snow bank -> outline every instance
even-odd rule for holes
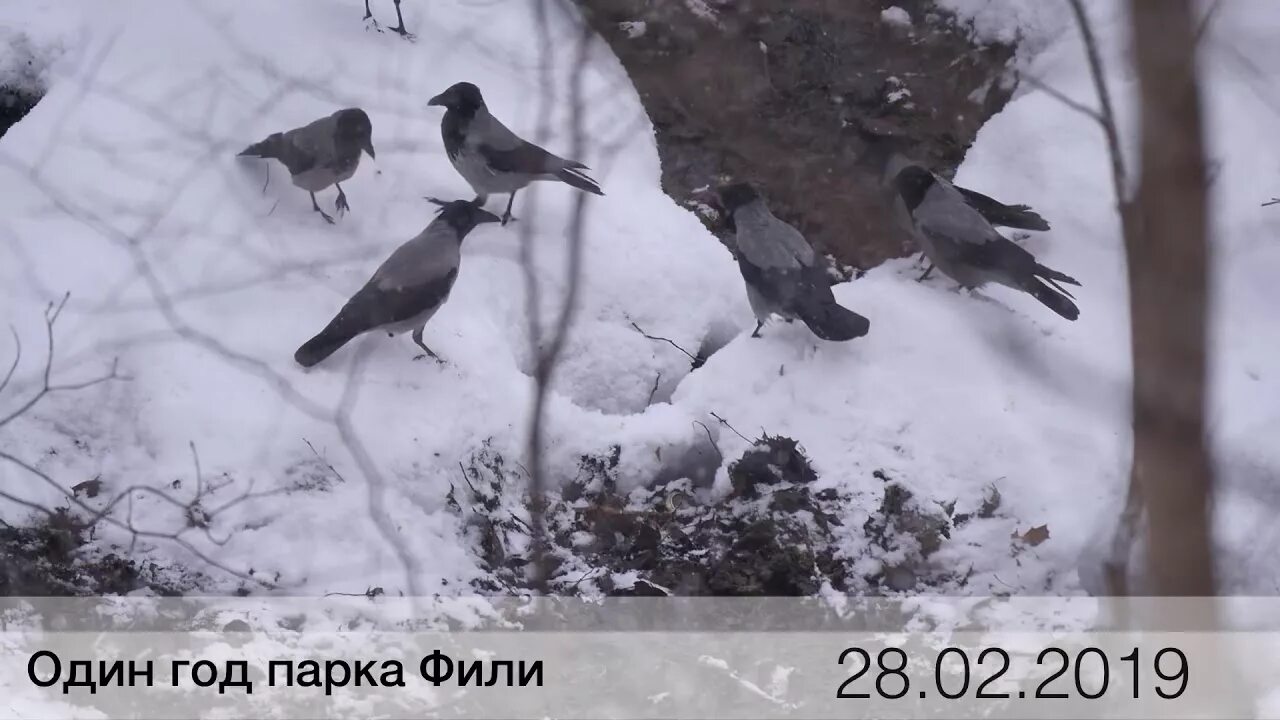
[[[216,2],[80,5],[81,26],[62,29],[83,43],[58,67],[48,97],[0,143],[0,211],[9,219],[3,251],[4,319],[15,322],[25,342],[19,392],[33,391],[41,361],[41,310],[68,289],[73,295],[58,326],[55,378],[68,382],[102,373],[116,356],[127,380],[53,398],[6,436],[4,446],[66,487],[99,476],[105,484],[97,503],[133,484],[163,489],[185,503],[203,490],[205,510],[242,500],[183,537],[224,566],[305,594],[382,585],[389,592],[433,592],[465,583],[474,566],[442,504],[460,463],[485,440],[518,459],[532,387],[519,242],[530,229],[548,325],[564,288],[565,231],[573,190],[549,185],[518,197],[515,225],[482,228],[465,241],[463,268],[450,301],[429,326],[426,340],[451,363],[443,368],[417,361],[409,339],[368,335],[310,373],[294,366],[292,351],[329,319],[388,252],[430,222],[433,208],[421,196],[471,197],[442,152],[438,112],[426,99],[461,78],[478,83],[496,114],[529,138],[538,134],[540,76],[533,4],[404,6],[417,43],[364,29],[357,4],[295,0],[235,8]],[[584,301],[550,407],[549,461],[553,474],[571,474],[579,455],[623,445],[621,472],[636,484],[653,476],[663,450],[706,441],[687,411],[667,405],[645,408],[658,374],[667,396],[690,367],[684,356],[635,332],[630,322],[695,350],[714,325],[746,324],[745,294],[730,255],[658,188],[659,160],[638,100],[608,49],[597,44],[583,70],[590,144],[582,156],[609,195],[588,201]],[[345,188],[354,211],[333,227],[323,224],[280,167],[232,157],[249,142],[349,105],[363,106],[373,119],[378,162],[366,162]],[[546,146],[567,155],[567,68],[574,67],[573,18],[553,16],[553,122]],[[149,494],[131,503],[138,527],[158,533],[184,529],[184,511]],[[0,464],[0,484],[26,501],[54,504],[61,493],[9,464]],[[192,556],[159,539],[141,548],[191,563]],[[4,18],[21,28],[29,13],[10,3]],[[350,438],[332,420],[341,409],[349,419]],[[21,517],[25,509],[4,504],[5,518]],[[376,472],[358,462],[362,449]]]

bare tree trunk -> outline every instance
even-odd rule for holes
[[[1212,483],[1212,468],[1205,435],[1207,316],[1207,282],[1210,258],[1208,215],[1199,92],[1195,71],[1196,44],[1192,0],[1131,0],[1133,44],[1141,92],[1141,176],[1136,202],[1124,226],[1129,273],[1132,330],[1134,449],[1131,491],[1145,500],[1147,523],[1147,585],[1149,594],[1167,596],[1209,596],[1215,589],[1210,544],[1209,506]]]

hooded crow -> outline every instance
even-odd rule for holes
[[[1074,278],[1040,264],[1030,252],[1006,238],[994,229],[993,223],[972,205],[964,193],[923,166],[909,161],[895,160],[889,164],[882,179],[897,221],[912,234],[932,263],[964,287],[975,288],[994,282],[1028,293],[1059,315],[1074,321],[1080,313],[1070,293],[1059,284],[1081,285]]]
[[[299,128],[274,134],[240,152],[239,156],[277,159],[290,171],[293,184],[310,193],[314,209],[330,224],[334,220],[317,205],[315,193],[332,185],[337,187],[338,191],[335,207],[340,214],[350,209],[345,195],[339,183],[352,177],[358,167],[361,150],[374,159],[375,154],[371,139],[371,122],[364,110],[357,108],[347,108]]]
[[[406,31],[400,7],[402,0],[393,0],[398,20],[398,26],[390,30],[399,34],[404,38],[410,40],[414,39],[414,35]],[[365,0],[366,13],[363,19],[367,21],[371,21],[375,29],[381,32],[381,28],[372,14],[369,3],[369,0]]]
[[[395,250],[370,279],[344,306],[322,331],[299,348],[293,357],[301,366],[310,367],[322,361],[358,335],[376,329],[384,330],[391,336],[412,329],[412,340],[427,354],[439,362],[440,358],[424,344],[422,335],[425,325],[446,300],[456,279],[460,264],[460,245],[466,235],[479,224],[499,221],[498,217],[467,201],[443,202],[431,199],[441,207],[436,218],[418,235]]]
[[[952,184],[967,204],[991,224],[1023,231],[1047,231],[1050,227],[1047,220],[1026,205],[1007,205],[982,193]],[[864,165],[874,165],[880,172],[882,186],[887,187],[891,177],[896,177],[900,170],[915,163],[892,149],[884,138],[873,138],[869,143],[868,150],[859,161]],[[918,279],[922,281],[934,271],[932,262]]]
[[[598,195],[604,194],[598,184],[582,171],[589,169],[582,163],[561,158],[518,137],[490,113],[477,86],[468,82],[458,82],[431,99],[427,105],[447,108],[441,126],[444,145],[449,158],[456,169],[477,193],[476,203],[483,206],[490,194],[509,193],[510,197],[502,219],[503,226],[509,221],[516,192],[536,180],[558,180],[581,190]]]
[[[960,186],[952,185],[960,194],[968,205],[980,213],[991,225],[1031,231],[1050,231],[1050,224],[1041,216],[1026,205],[1006,205],[986,195]],[[890,139],[871,137],[868,141],[868,147],[858,162],[862,165],[872,167],[881,174],[882,183],[888,178],[895,176],[906,166],[917,164],[893,149]]]
[[[773,215],[753,187],[746,182],[719,187],[717,191],[729,223],[736,233],[737,259],[746,287],[749,301],[758,323],[751,337],[758,337],[765,320],[771,315],[777,314],[789,319],[800,318],[818,338],[834,341],[845,341],[865,335],[869,329],[868,319],[837,304],[819,256],[798,230]]]

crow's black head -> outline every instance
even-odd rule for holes
[[[443,92],[429,100],[428,106],[443,106],[450,110],[471,114],[476,110],[485,106],[484,100],[477,86],[468,82],[460,82],[451,86]]]
[[[736,209],[759,199],[759,195],[751,184],[743,182],[720,186],[716,191],[726,212],[731,215]]]
[[[917,165],[909,165],[901,170],[893,179],[893,186],[904,202],[908,210],[913,212],[920,205],[929,189],[935,184],[936,180],[933,174],[924,168]]]
[[[336,135],[339,140],[356,144],[372,158],[376,157],[371,139],[372,129],[371,121],[367,114],[361,108],[349,108],[339,111],[336,115],[337,122]]]
[[[473,201],[458,200],[452,201],[444,201],[429,197],[425,199],[441,207],[437,212],[438,218],[446,222],[457,231],[460,240],[468,233],[478,225],[483,223],[500,222],[499,217],[484,210]]]

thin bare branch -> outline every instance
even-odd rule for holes
[[[1223,4],[1223,0],[1215,0],[1200,22],[1197,28],[1194,39],[1194,43],[1198,46],[1206,35],[1215,16]]]
[[[1096,39],[1086,12],[1082,0],[1069,0],[1081,34],[1090,71],[1099,98],[1101,122],[1106,138],[1111,166],[1114,189],[1118,205],[1122,208],[1130,203],[1126,193],[1128,177],[1118,133],[1117,123]]]
[[[22,354],[22,348],[21,339],[16,328],[12,324],[9,326],[13,336],[15,347],[13,361],[0,384],[0,393],[2,393],[9,383],[12,378],[14,373],[20,362]]]
[[[41,373],[42,385],[30,398],[6,415],[0,418],[0,427],[3,427],[29,411],[49,395],[63,392],[81,390],[110,380],[123,379],[117,374],[118,362],[114,360],[108,374],[80,382],[64,384],[53,384],[51,380],[55,353],[55,325],[69,297],[69,293],[65,293],[58,303],[51,303],[46,307],[45,316],[46,343],[47,353]],[[19,339],[13,364],[0,385],[0,390],[7,386],[18,363],[21,350],[21,344]]]
[[[1097,122],[1101,125],[1105,125],[1105,120],[1098,110],[1073,99],[1032,75],[1021,75],[1022,80],[1043,91],[1069,108],[1086,116]]]
[[[535,360],[533,374],[535,389],[529,420],[527,455],[530,466],[530,511],[532,530],[531,586],[535,591],[546,592],[549,573],[547,569],[548,546],[545,527],[545,491],[547,486],[543,458],[545,408],[555,371],[578,309],[584,246],[583,235],[587,194],[576,193],[567,234],[569,248],[566,272],[566,290],[549,340],[544,346],[540,315],[540,298],[532,252],[532,235],[529,225],[522,229],[521,262],[525,272],[527,311],[531,345]],[[584,24],[577,42],[575,59],[570,69],[570,105],[569,122],[571,157],[581,157],[585,149],[584,136],[583,68],[594,33]],[[547,17],[547,1],[541,0],[534,7],[540,42],[543,101],[541,105],[539,136],[545,135],[551,92],[552,52]]]

